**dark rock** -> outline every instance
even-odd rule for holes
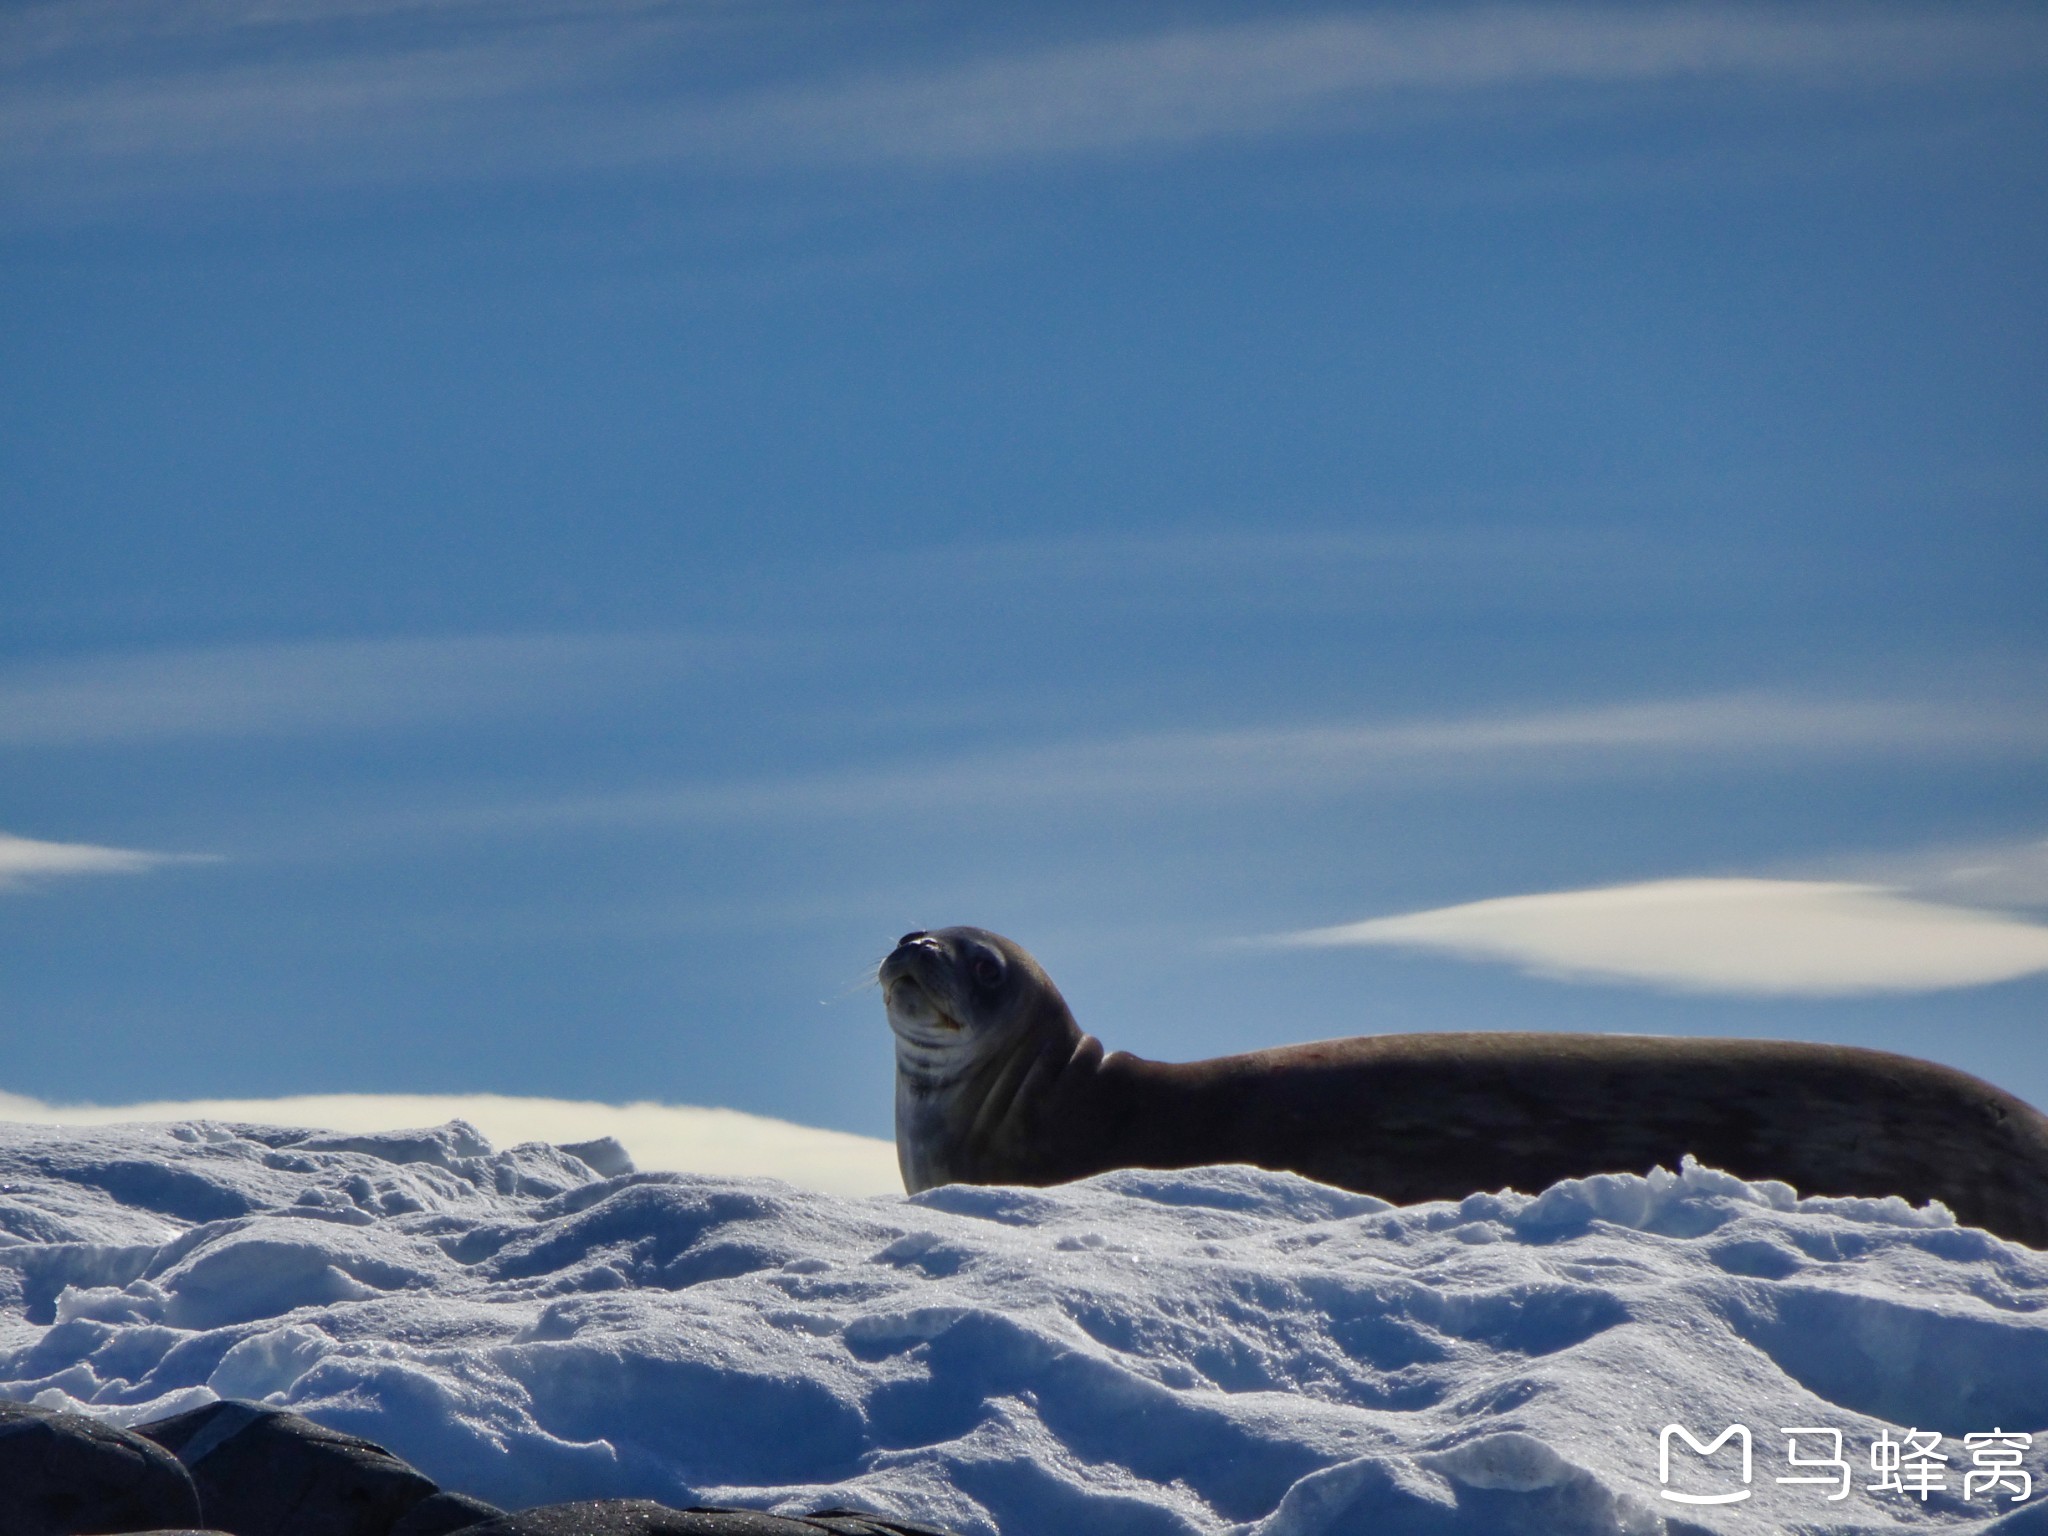
[[[198,1489],[207,1522],[237,1536],[388,1536],[399,1519],[438,1490],[432,1481],[375,1443],[327,1428],[299,1415],[239,1401],[223,1401],[139,1427],[139,1432],[171,1451],[184,1463]]]
[[[468,1529],[463,1536],[952,1536],[945,1531],[857,1511],[832,1509],[809,1517],[780,1516],[752,1510],[698,1506],[681,1511],[645,1500],[592,1500],[550,1505],[507,1514]]]
[[[199,1525],[200,1502],[193,1483],[173,1456],[143,1437],[81,1414],[51,1411],[13,1403],[0,1404],[0,1536],[70,1536]]]
[[[808,1521],[750,1511],[696,1509],[680,1511],[648,1500],[579,1500],[507,1514],[471,1528],[463,1536],[820,1536],[821,1528]]]
[[[390,1536],[444,1536],[448,1533],[462,1530],[504,1513],[499,1507],[465,1495],[439,1491],[411,1507],[391,1529]]]
[[[950,1532],[934,1527],[911,1523],[869,1512],[847,1509],[825,1509],[805,1517],[809,1522],[836,1536],[956,1536]]]

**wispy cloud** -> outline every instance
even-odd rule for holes
[[[1432,100],[1549,93],[1723,79],[1807,88],[2037,69],[2048,55],[2048,26],[2026,11],[1943,8],[1511,5],[1367,10],[1034,42],[954,40],[940,59],[923,37],[897,38],[905,62],[852,73],[833,62],[846,16],[762,14],[750,26],[708,9],[622,0],[589,6],[329,3],[141,8],[95,0],[61,0],[21,10],[0,25],[0,56],[16,62],[0,79],[0,175],[40,197],[215,185],[253,187],[398,182],[669,162],[719,170],[845,162],[961,165],[1171,149],[1268,135],[1353,129]],[[871,17],[863,44],[870,57],[894,38],[887,16]]]
[[[1802,759],[2036,757],[2048,752],[2048,708],[2002,701],[1833,700],[1764,694],[1737,694],[1595,707],[1402,722],[1335,723],[1217,731],[1171,731],[983,754],[880,770],[726,783],[699,783],[480,809],[468,814],[477,824],[615,824],[898,815],[906,811],[1258,795],[1319,794],[1423,780],[1602,776],[1658,764],[1702,769]]]
[[[1937,990],[1990,984],[2048,971],[2048,926],[1992,912],[1913,899],[1883,888],[1845,883],[1749,879],[1690,879],[1507,897],[1288,934],[1282,942],[1308,946],[1387,946],[1433,950],[1469,959],[1510,962],[1536,974],[1572,980],[1630,982],[1689,992],[1818,997]]]
[[[270,644],[76,657],[22,664],[0,670],[0,748],[204,737],[277,735],[469,721],[539,708],[582,707],[684,672],[699,662],[703,646],[658,636],[476,636],[439,639],[389,639]]]
[[[2048,838],[2027,838],[1997,842],[1954,845],[1905,853],[1867,854],[1833,859],[1810,871],[1903,889],[1927,898],[2012,908],[2048,907]]]
[[[210,859],[203,855],[171,854],[85,844],[54,842],[25,838],[0,831],[0,892],[28,887],[42,879],[84,875],[141,873],[167,864]]]
[[[965,64],[923,75],[869,80],[748,102],[736,116],[763,141],[835,157],[950,161],[1111,152],[1350,126],[1392,99],[1545,87],[1641,85],[1690,77],[1848,82],[2014,67],[2018,39],[2038,63],[2045,33],[2017,19],[1842,11],[1801,14],[1739,6],[1599,7],[1527,5],[1355,13],[1174,30]]]
[[[341,1094],[255,1099],[161,1101],[112,1106],[61,1106],[0,1092],[0,1119],[47,1124],[90,1125],[142,1121],[214,1120],[360,1133],[443,1124],[452,1119],[465,1119],[501,1148],[530,1140],[570,1145],[610,1136],[625,1146],[639,1168],[732,1176],[769,1176],[841,1196],[902,1192],[892,1142],[725,1109],[640,1102],[626,1105],[484,1094],[441,1095]]]

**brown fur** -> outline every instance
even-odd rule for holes
[[[1901,1196],[1915,1203],[1940,1199],[1962,1222],[2035,1247],[2048,1247],[2048,1117],[1975,1077],[1925,1061],[1861,1048],[1770,1041],[1525,1033],[1367,1035],[1187,1063],[1156,1062],[1104,1049],[1081,1031],[1056,987],[1021,947],[980,929],[909,935],[881,968],[884,987],[919,987],[963,1039],[987,1032],[986,1046],[953,1078],[911,1072],[899,1045],[898,1142],[911,1189],[947,1182],[1052,1184],[1120,1167],[1178,1168],[1235,1161],[1288,1172],[1406,1204],[1510,1187],[1534,1193],[1559,1179],[1678,1166],[1685,1154],[1749,1180],[1780,1179],[1804,1195]],[[980,987],[970,970],[993,953],[1002,962],[1000,986]]]

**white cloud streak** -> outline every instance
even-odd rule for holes
[[[1352,130],[1435,101],[1528,100],[1530,93],[1663,86],[1687,80],[1735,80],[1802,89],[2038,70],[2048,56],[2048,27],[2028,12],[1948,8],[1510,5],[1358,10],[1042,44],[852,76],[819,73],[833,42],[770,12],[743,38],[731,18],[674,5],[226,5],[153,9],[192,16],[176,27],[100,0],[36,6],[0,26],[0,57],[18,61],[0,80],[0,176],[45,199],[211,186],[252,188],[384,183],[669,163],[719,170],[848,163],[954,165],[1157,151],[1282,134]],[[785,58],[781,82],[747,85],[764,51]]]
[[[0,831],[0,892],[28,887],[42,879],[85,875],[141,873],[171,863],[210,860],[210,856],[170,854],[86,844],[54,842],[26,838]]]
[[[2048,751],[2048,710],[1996,701],[1818,700],[1763,694],[1731,695],[1442,720],[1157,733],[983,755],[879,771],[735,783],[696,784],[476,810],[478,824],[646,824],[821,817],[854,817],[1044,804],[1328,793],[1425,780],[1599,776],[1657,766],[1696,770],[1800,760],[2037,757]]]
[[[1532,88],[1645,85],[1691,78],[1866,82],[2013,66],[1998,50],[2023,35],[2039,59],[2040,29],[1944,14],[1790,13],[1742,6],[1585,7],[1489,6],[1342,14],[1167,32],[966,65],[924,76],[870,81],[755,101],[736,115],[758,139],[841,158],[953,161],[1116,152],[1357,125],[1360,114],[1404,97],[1458,95]]]
[[[2048,971],[2048,927],[1994,912],[1917,900],[1884,888],[1836,882],[1747,879],[1689,879],[1500,898],[1295,933],[1279,941],[1304,947],[1377,946],[1412,948],[1516,965],[1534,974],[1568,980],[1636,983],[1682,992],[1818,997],[1920,992],[1992,984]]]
[[[43,747],[207,737],[287,735],[463,722],[539,709],[586,706],[690,669],[699,648],[675,640],[640,636],[475,636],[440,639],[384,639],[239,646],[67,658],[15,665],[0,671],[0,747]]]
[[[1821,868],[1808,871],[1905,889],[1931,899],[2013,908],[2048,907],[2048,837],[1943,847],[1906,854],[1865,855],[1830,860]]]
[[[216,1120],[356,1133],[378,1132],[466,1120],[500,1148],[531,1140],[570,1145],[610,1136],[625,1146],[639,1168],[730,1176],[767,1176],[837,1195],[899,1194],[902,1189],[892,1142],[725,1109],[641,1102],[628,1105],[482,1094],[442,1095],[344,1094],[255,1099],[161,1101],[115,1106],[59,1106],[0,1092],[0,1119],[59,1125],[95,1125],[140,1121]]]

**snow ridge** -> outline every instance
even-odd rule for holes
[[[268,1401],[386,1445],[443,1485],[508,1506],[618,1495],[796,1511],[846,1503],[966,1532],[1306,1536],[1345,1532],[2048,1531],[2048,1257],[1895,1200],[1805,1200],[1698,1166],[1406,1208],[1249,1167],[1119,1172],[1051,1190],[947,1186],[916,1197],[837,1198],[770,1181],[630,1172],[615,1146],[494,1148],[460,1120],[436,1129],[348,1136],[225,1123],[0,1129],[0,1396],[137,1424],[221,1397]],[[1755,1473],[1741,1502],[1685,1506],[1662,1497],[1658,1433],[1674,1421],[1705,1437],[1738,1422],[1754,1431]],[[1909,1427],[1946,1435],[1948,1485],[1925,1499],[1869,1490],[1868,1443]],[[1963,1490],[1966,1432],[2033,1430],[2035,1498]],[[1852,1492],[1785,1484],[1784,1425],[1837,1428],[1857,1466]],[[1734,1461],[1687,1464],[1669,1486],[1733,1486]]]

